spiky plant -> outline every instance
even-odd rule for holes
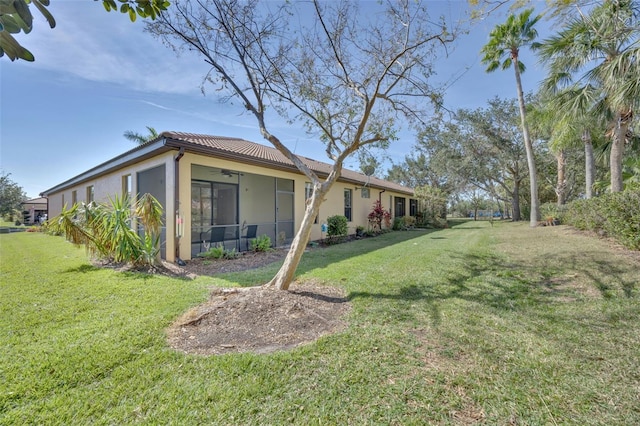
[[[83,203],[74,205],[69,210],[65,206],[58,216],[49,221],[49,232],[64,235],[66,239],[76,245],[84,245],[89,255],[115,262],[132,264],[137,266],[144,265],[154,265],[157,261],[159,250],[160,232],[162,224],[162,206],[151,194],[144,194],[137,201],[133,209],[128,196],[115,196],[106,204],[92,202],[88,204]],[[134,228],[136,219],[143,231],[143,238],[138,234]]]

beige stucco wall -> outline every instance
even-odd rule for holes
[[[87,202],[87,187],[94,186],[94,202],[108,202],[109,198],[123,194],[123,177],[131,174],[132,197],[136,195],[137,181],[137,173],[165,164],[165,180],[167,189],[165,210],[167,214],[166,227],[166,235],[171,236],[175,234],[174,217],[168,213],[173,211],[175,204],[173,194],[174,178],[173,157],[176,152],[169,152],[135,164],[124,167],[114,172],[78,184],[61,191],[49,194],[48,218],[52,218],[60,213],[64,205],[71,208],[73,191],[76,191],[77,198],[76,203]],[[175,244],[173,238],[167,238],[165,249],[167,260],[174,261]]]
[[[123,177],[131,174],[133,192],[137,189],[136,173],[165,164],[166,200],[166,261],[175,261],[175,241],[179,243],[179,257],[185,260],[191,259],[191,194],[192,164],[231,170],[238,172],[294,180],[294,210],[295,230],[299,228],[304,214],[305,204],[305,183],[309,181],[303,174],[282,171],[189,153],[185,153],[179,162],[179,202],[176,206],[173,190],[175,183],[175,158],[178,151],[171,151],[133,165],[128,166],[93,180],[86,181],[49,196],[49,218],[61,213],[63,202],[70,206],[72,198],[72,191],[77,191],[77,202],[86,201],[86,188],[94,185],[94,200],[100,202],[107,201],[109,197],[123,192]],[[390,196],[401,196],[409,199],[408,195],[395,193],[388,190],[380,194],[381,190],[370,188],[370,198],[361,198],[360,186],[337,182],[327,196],[320,208],[318,223],[313,225],[311,239],[316,240],[324,237],[321,231],[321,226],[329,216],[344,214],[344,189],[352,189],[352,221],[348,223],[350,233],[355,233],[356,226],[368,226],[367,216],[376,200],[380,197],[384,208],[390,210]],[[240,207],[240,222],[253,223],[260,222],[265,208],[270,209],[273,204],[273,194],[260,189],[259,179],[248,179],[240,180],[239,192],[253,192],[255,196],[244,198]],[[182,235],[176,239],[176,212],[182,220],[182,227],[177,229]]]
[[[173,183],[173,158],[172,153],[167,153],[118,170],[109,174],[101,176],[95,179],[91,179],[58,192],[50,194],[48,198],[49,210],[49,217],[57,216],[62,210],[63,203],[69,208],[72,203],[72,192],[76,191],[78,203],[87,201],[87,187],[94,186],[94,200],[97,202],[106,202],[115,195],[122,195],[123,191],[123,177],[127,175],[131,175],[132,182],[131,186],[134,193],[137,186],[137,173],[149,169],[165,164],[167,172],[167,183],[169,183],[169,177]]]

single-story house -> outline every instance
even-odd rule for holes
[[[36,198],[27,200],[22,203],[23,221],[24,225],[32,225],[41,223],[41,221],[46,220],[47,216],[47,199],[43,197]]]
[[[49,218],[57,216],[65,205],[69,206],[79,202],[105,201],[117,194],[135,195],[149,193],[156,197],[163,206],[165,214],[161,254],[167,261],[188,260],[207,247],[207,243],[218,242],[228,248],[246,249],[249,237],[268,235],[274,244],[281,245],[291,241],[303,218],[306,199],[311,188],[307,178],[278,149],[236,138],[176,132],[164,132],[154,140],[137,147],[45,191],[41,195],[47,197]],[[320,213],[311,235],[312,241],[325,237],[323,225],[329,216],[344,215],[348,218],[350,233],[354,233],[357,226],[368,226],[368,215],[377,199],[394,216],[416,215],[417,204],[412,189],[387,181],[345,169],[321,206]],[[321,177],[327,176],[331,165],[303,157],[299,157]]]

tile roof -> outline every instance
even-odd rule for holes
[[[160,134],[159,138],[165,138],[175,143],[196,149],[200,152],[214,156],[219,155],[235,159],[262,163],[276,168],[297,169],[289,159],[276,148],[263,145],[238,138],[169,131]],[[375,177],[370,177],[355,171],[342,168],[341,179],[378,188],[387,189],[409,194],[413,194],[413,189]],[[332,165],[302,156],[298,156],[311,170],[322,175],[326,175],[330,172]]]

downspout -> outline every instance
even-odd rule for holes
[[[175,255],[176,263],[181,266],[185,266],[186,264],[179,256],[179,244],[181,236],[178,231],[179,231],[179,221],[184,220],[180,218],[179,209],[180,204],[179,169],[179,164],[180,160],[184,155],[185,150],[184,147],[180,147],[178,154],[175,156],[174,160],[175,164],[174,169],[174,184],[175,206],[175,220],[176,226],[174,234]]]
[[[379,194],[379,201],[382,206],[381,198],[382,194],[382,193],[386,192],[386,189],[384,189],[380,191]]]

